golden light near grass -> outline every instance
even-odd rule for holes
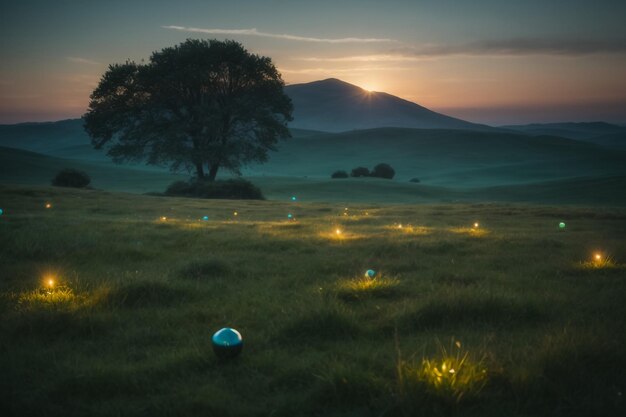
[[[50,203],[45,203],[45,208],[48,209],[52,208],[52,204]]]
[[[456,403],[474,398],[479,394],[486,384],[488,379],[488,374],[484,358],[476,360],[472,359],[469,351],[462,349],[460,341],[456,341],[449,350],[440,344],[439,354],[433,357],[424,357],[418,365],[412,365],[399,361],[398,366],[399,379],[405,394],[410,395],[410,391],[415,388],[424,389],[431,395]]]
[[[368,276],[367,271],[366,274],[353,279],[340,280],[336,285],[337,294],[340,298],[347,299],[357,299],[365,297],[385,298],[397,293],[397,288],[400,283],[399,279],[393,277],[389,277],[381,274],[377,274],[373,277]]]
[[[44,277],[44,284],[47,289],[52,290],[55,286],[56,281],[55,279],[52,275],[48,275]]]
[[[164,221],[163,222],[167,221],[167,217],[165,216],[161,216],[160,219],[160,221]]]
[[[473,228],[475,229],[478,229],[480,225],[478,222],[476,222],[473,224]]]
[[[465,234],[474,237],[483,237],[489,234],[489,231],[482,227],[474,227],[472,224],[472,227],[459,227],[446,229],[450,232],[457,234]]]
[[[589,261],[583,262],[580,265],[582,269],[612,269],[620,267],[614,261],[611,257],[604,253],[599,251],[596,251],[591,254],[591,258]]]
[[[234,217],[237,217],[238,216],[238,212],[236,211],[234,211],[233,214]]]

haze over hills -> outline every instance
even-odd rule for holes
[[[626,126],[623,126],[601,122],[571,123],[557,123],[537,124],[517,125],[501,126],[501,128],[522,132],[531,135],[550,135],[585,141],[609,148],[626,150]]]
[[[298,128],[335,132],[382,127],[400,127],[434,129],[456,129],[491,130],[489,126],[472,123],[437,113],[417,104],[383,92],[370,92],[359,87],[334,78],[309,83],[288,85],[285,90],[292,100],[294,105],[294,121],[289,125]]]
[[[428,199],[465,199],[474,197],[510,199],[541,194],[541,201],[551,201],[550,193],[561,184],[567,184],[567,189],[576,190],[580,182],[585,198],[594,198],[593,184],[603,184],[604,198],[597,201],[613,201],[609,191],[612,184],[623,184],[626,177],[626,149],[620,151],[624,127],[604,123],[509,126],[504,129],[477,125],[442,115],[385,93],[371,93],[335,78],[312,83],[288,86],[287,90],[294,100],[295,120],[291,128],[293,139],[278,144],[278,152],[270,152],[268,163],[246,167],[243,175],[250,176],[267,190],[270,197],[279,193],[283,186],[313,190],[311,196],[340,200],[347,193],[361,192],[362,200],[379,201],[376,193],[390,191],[400,201],[424,201]],[[141,165],[114,165],[102,150],[94,150],[79,118],[55,122],[0,125],[0,182],[24,182],[30,184],[48,184],[53,174],[63,167],[76,167],[92,174],[96,187],[137,192],[160,191],[171,181],[189,177],[184,173],[172,176],[165,168]],[[396,171],[395,181],[379,183],[373,180],[329,180],[330,174],[337,170],[349,170],[358,166],[372,167],[381,162],[390,163]],[[388,127],[392,123],[432,124],[438,128]],[[542,132],[567,134],[570,138],[546,135]],[[422,181],[419,185],[408,183],[413,177]],[[368,124],[376,127],[355,130]],[[324,132],[320,130],[344,130],[340,132]],[[220,172],[220,177],[228,176],[226,172]],[[31,152],[16,151],[11,147]],[[517,191],[506,191],[514,186]]]

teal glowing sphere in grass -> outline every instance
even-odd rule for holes
[[[206,216],[203,216],[202,220],[204,221],[208,221],[209,219],[209,217],[205,215]]]
[[[366,277],[369,278],[374,278],[376,275],[377,274],[375,270],[371,269],[368,269],[365,274]]]
[[[559,225],[559,229],[564,229],[566,228],[566,224],[564,222],[560,222]]]
[[[0,208],[0,215],[4,214],[3,213],[3,209]]]
[[[291,199],[292,201],[296,201],[297,200],[296,196],[292,196]]]
[[[213,349],[217,357],[221,359],[230,359],[239,355],[243,346],[243,342],[241,334],[237,330],[228,327],[218,330],[212,337],[212,343]]]
[[[294,218],[292,217],[294,216],[290,213],[286,216],[290,219]]]

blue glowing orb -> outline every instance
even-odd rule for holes
[[[0,208],[0,215],[4,214],[3,213],[3,209]]]
[[[202,220],[204,221],[208,221],[209,219],[209,217],[205,215],[206,216],[203,216]]]
[[[297,200],[296,196],[292,196],[291,199],[292,201],[296,201]]]
[[[294,216],[290,213],[286,216],[290,219],[294,218],[292,217]]]
[[[223,328],[216,332],[212,337],[212,343],[213,349],[217,357],[221,359],[230,359],[239,355],[243,346],[243,342],[241,334],[236,329],[228,328]]]
[[[374,278],[376,275],[377,274],[375,270],[369,269],[368,269],[365,274],[366,277],[370,278]]]
[[[566,224],[564,222],[560,222],[559,224],[559,228],[561,229],[565,229],[566,228]]]

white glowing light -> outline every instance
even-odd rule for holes
[[[46,209],[50,209],[52,207],[51,203],[46,203],[45,206]]]

